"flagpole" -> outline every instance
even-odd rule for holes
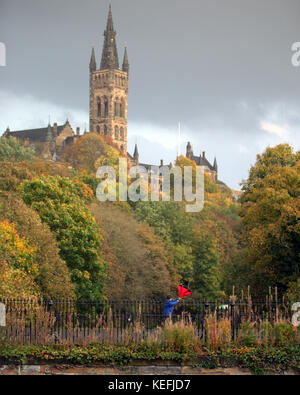
[[[181,154],[181,125],[179,121],[178,124],[178,158]]]

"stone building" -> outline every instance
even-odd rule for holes
[[[202,155],[196,156],[193,153],[192,147],[190,142],[187,143],[186,152],[186,157],[196,162],[196,164],[200,166],[204,166],[204,170],[216,181],[218,180],[218,167],[217,162],[215,157],[213,165],[208,161],[205,155],[205,151],[202,152]]]
[[[55,123],[51,127],[50,122],[46,128],[31,129],[16,131],[11,131],[8,127],[2,137],[14,137],[20,140],[24,145],[33,147],[37,153],[45,159],[59,160],[66,147],[74,142],[80,135],[80,129],[77,127],[75,134],[68,120],[62,125],[58,125]]]
[[[151,168],[151,164],[140,163],[137,143],[135,147],[133,156],[127,152],[127,109],[129,78],[129,65],[127,51],[125,46],[122,67],[120,70],[116,39],[116,32],[114,28],[112,16],[111,5],[109,9],[106,28],[104,32],[104,41],[101,58],[100,66],[97,68],[94,46],[92,49],[89,67],[89,132],[96,133],[105,136],[110,136],[113,142],[118,146],[120,150],[126,153],[132,165],[140,165],[144,167],[148,170]],[[55,123],[44,128],[15,131],[10,131],[8,127],[3,136],[8,137],[13,136],[19,139],[26,145],[33,146],[38,154],[46,159],[59,160],[67,146],[74,143],[80,135],[80,131],[78,127],[75,134],[68,121],[63,125],[59,126]],[[211,175],[213,179],[217,181],[218,175],[218,168],[216,158],[212,166],[207,159],[204,152],[199,156],[194,156],[190,142],[188,142],[186,150],[186,157],[195,161],[197,165],[201,165],[205,167],[205,171]],[[162,159],[159,166],[163,165]]]
[[[129,66],[126,46],[125,48],[122,69],[119,68],[119,62],[116,41],[116,32],[114,29],[111,8],[110,6],[109,10],[106,29],[104,32],[104,42],[101,61],[99,70],[97,68],[94,47],[92,49],[89,69],[90,71],[90,98],[89,121],[89,128],[90,132],[95,132],[101,135],[109,135],[123,152],[127,153],[127,105],[129,72]]]

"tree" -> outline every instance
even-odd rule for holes
[[[100,298],[103,294],[103,282],[105,277],[106,267],[100,252],[101,248],[102,238],[99,227],[85,203],[89,201],[93,195],[92,192],[86,185],[75,180],[59,177],[41,177],[34,180],[24,182],[20,189],[24,202],[38,212],[42,220],[49,225],[50,229],[55,234],[60,250],[60,256],[67,264],[70,271],[71,278],[76,288],[76,295],[80,298]]]
[[[34,279],[37,273],[37,265],[35,259],[35,254],[36,250],[31,246],[27,240],[19,235],[15,228],[14,224],[6,220],[2,220],[0,223],[0,297],[28,297],[37,296],[41,293]]]
[[[33,149],[29,147],[25,147],[19,140],[14,137],[8,137],[10,138],[3,137],[1,138],[0,139],[0,161],[31,161],[34,157],[34,151]]]
[[[120,297],[128,299],[143,299],[157,297],[161,298],[175,289],[178,277],[169,259],[169,254],[162,241],[153,231],[148,225],[139,223],[133,216],[131,211],[121,208],[119,204],[108,202],[102,203],[94,201],[91,205],[91,209],[96,219],[104,229],[106,242],[109,247],[105,252],[105,259],[109,262],[108,269],[108,277],[106,283],[106,295],[113,297]]]
[[[248,254],[247,258],[253,270],[260,275],[255,285],[256,293],[261,294],[267,291],[268,286],[277,286],[281,294],[285,292],[290,282],[295,282],[299,276],[300,239],[300,153],[294,153],[291,147],[285,143],[272,148],[267,148],[263,155],[258,155],[256,163],[250,170],[249,177],[243,186],[244,193],[241,199],[241,216],[245,239],[248,245]]]
[[[27,240],[28,245],[34,249],[34,264],[37,270],[33,279],[40,291],[40,296],[47,298],[70,298],[74,297],[74,287],[71,281],[69,271],[66,263],[60,258],[58,245],[54,234],[52,234],[48,225],[42,222],[37,212],[25,204],[18,195],[10,193],[3,193],[0,197],[0,218],[14,224],[14,228],[19,236]]]
[[[203,233],[200,231],[195,231],[192,243],[193,253],[194,258],[192,287],[199,296],[206,299],[218,296],[220,292],[220,286],[219,281],[220,277],[219,270],[219,263],[216,240],[214,239],[212,235]]]
[[[120,156],[124,156],[108,137],[105,138],[95,133],[90,133],[80,137],[75,143],[67,148],[63,156],[64,160],[72,165],[75,169],[85,171],[89,173],[95,173],[98,167],[102,165],[108,165],[115,166],[117,161]]]

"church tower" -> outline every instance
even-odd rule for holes
[[[110,5],[108,16],[106,29],[104,32],[104,41],[100,69],[97,70],[94,47],[92,51],[89,69],[90,69],[90,109],[89,113],[90,123],[90,132],[95,132],[101,135],[111,136],[113,142],[116,143],[123,152],[127,153],[127,105],[129,72],[129,66],[126,46],[125,48],[122,69],[120,71],[116,40],[116,32],[114,29],[111,9]]]

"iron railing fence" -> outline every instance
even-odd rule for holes
[[[130,334],[144,338],[164,323],[164,300],[141,300],[137,301],[125,300],[108,301],[104,300],[48,300],[0,299],[6,305],[6,326],[4,330],[6,338],[12,341],[27,344],[68,342],[73,343],[85,341],[92,336],[97,342],[121,342]],[[267,320],[272,323],[280,319],[291,319],[291,307],[289,303],[281,301],[240,301],[234,302],[226,300],[206,301],[195,299],[187,299],[179,302],[174,309],[172,320],[175,321],[184,317],[195,325],[199,337],[204,340],[205,336],[205,320],[208,315],[215,314],[217,319],[227,317],[231,323],[232,337],[235,338],[238,334],[241,323],[246,320],[257,322]]]

